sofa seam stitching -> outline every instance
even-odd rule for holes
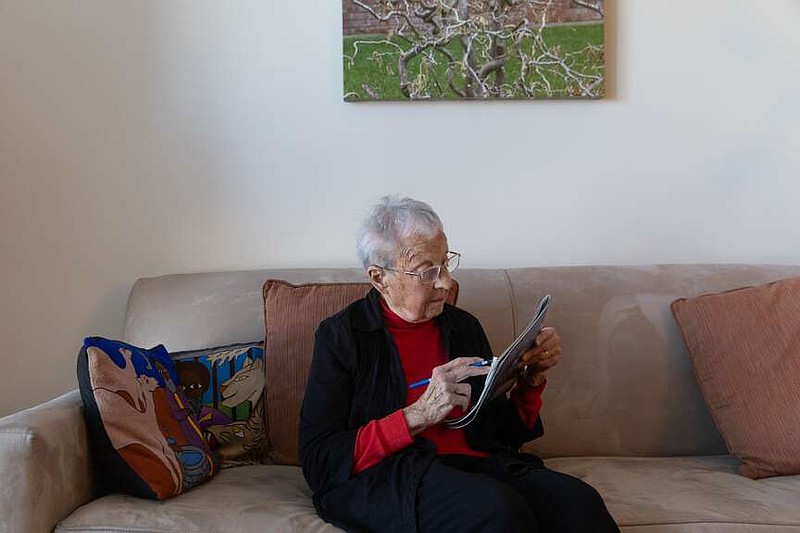
[[[65,521],[61,520],[56,526],[55,530],[67,532],[73,531],[77,532],[86,531],[96,531],[120,533],[171,533],[174,529],[162,529],[142,528],[119,526],[99,525],[73,526],[69,525],[65,526],[61,524]],[[187,531],[190,533],[200,533],[201,530],[197,529],[192,529]]]
[[[507,284],[509,293],[509,297],[511,305],[511,313],[512,323],[513,337],[515,338],[517,335],[516,303],[512,283],[508,274],[507,269],[503,269],[503,273],[505,277]]]
[[[103,526],[88,526],[84,527],[78,526],[68,526],[64,527],[57,525],[55,531],[71,532],[96,531],[106,533],[172,533],[174,530],[139,529],[123,528]],[[201,530],[193,530],[189,533],[197,533]]]
[[[629,527],[634,528],[639,527],[662,526],[701,524],[718,524],[741,525],[771,526],[788,527],[798,527],[800,524],[796,523],[759,522],[753,522],[737,521],[732,519],[730,520],[693,520],[674,522],[651,522],[639,524],[630,524],[620,523],[621,527]]]
[[[0,436],[18,436],[26,437],[30,439],[34,438],[37,433],[29,428],[16,429],[8,428],[6,429],[0,429]]]

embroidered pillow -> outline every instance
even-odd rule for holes
[[[221,468],[261,463],[266,457],[268,450],[268,442],[265,424],[265,397],[264,350],[261,341],[171,354],[183,390],[192,412],[196,416],[201,430],[221,460]]]
[[[122,342],[89,336],[78,356],[78,382],[84,406],[84,413],[99,484],[108,491],[129,493],[136,496],[161,500],[178,495],[207,480],[214,474],[216,462],[180,387],[174,366],[165,348],[160,345],[150,349],[142,349]]]

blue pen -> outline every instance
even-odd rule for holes
[[[430,383],[430,378],[424,379],[410,384],[408,388],[412,389],[424,386]],[[490,366],[492,362],[489,360],[485,360],[477,362],[468,365],[470,366],[477,367]]]

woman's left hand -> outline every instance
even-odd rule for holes
[[[558,364],[562,352],[561,339],[554,327],[544,327],[536,337],[534,346],[524,353],[520,361],[520,366],[525,368],[524,380],[531,386],[538,386],[545,381],[546,371]]]

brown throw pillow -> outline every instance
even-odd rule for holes
[[[754,479],[778,475],[800,474],[800,278],[792,278],[756,287],[748,287],[721,293],[674,301],[671,307],[690,353],[701,390],[714,419],[729,449],[741,462],[740,474]]]
[[[313,352],[315,332],[322,320],[336,313],[354,301],[365,296],[371,287],[370,283],[323,283],[295,285],[279,280],[268,280],[263,288],[265,324],[266,332],[265,359],[268,433],[271,446],[270,461],[276,464],[299,465],[298,434],[299,415]],[[447,302],[455,304],[459,286],[455,283]]]

